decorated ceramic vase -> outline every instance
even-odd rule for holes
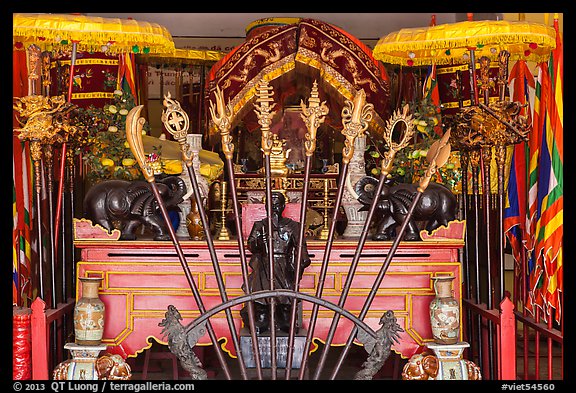
[[[77,301],[74,310],[74,318],[75,344],[88,346],[93,345],[100,345],[103,336],[105,312],[105,306],[99,297],[98,292],[102,279],[101,277],[79,277],[81,284],[81,296]]]
[[[434,342],[440,344],[454,344],[459,341],[460,323],[460,314],[459,303],[454,297],[452,288],[454,276],[438,276],[432,278],[435,293],[435,297],[430,304],[429,308],[430,312],[430,318],[431,326]]]

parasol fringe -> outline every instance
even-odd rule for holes
[[[373,52],[374,57],[386,63],[414,65],[429,65],[433,63],[439,65],[454,64],[468,62],[460,56],[475,47],[477,56],[486,56],[493,60],[497,60],[500,50],[506,50],[511,53],[510,60],[528,60],[536,62],[547,61],[551,52],[556,46],[554,28],[543,24],[524,22],[492,21],[467,21],[452,24],[432,26],[425,28],[416,28],[402,29],[381,38],[376,45]]]
[[[448,39],[436,39],[426,37],[426,41],[415,40],[405,41],[399,43],[387,42],[384,37],[383,41],[378,42],[373,52],[376,55],[381,55],[385,48],[386,52],[395,51],[399,51],[445,49],[464,47],[476,47],[480,45],[508,44],[531,43],[535,43],[541,46],[547,46],[553,49],[556,47],[555,41],[548,34],[513,34],[507,33],[501,37],[495,35],[489,36],[488,34],[480,35],[476,35],[472,37]],[[483,36],[487,37],[485,40]]]
[[[151,53],[168,53],[176,51],[171,34],[166,28],[158,24],[127,19],[103,18],[93,18],[80,15],[22,14],[13,14],[13,42],[32,42],[46,48],[71,45],[72,41],[77,42],[80,50],[87,51],[101,51],[102,42],[111,42],[109,50],[113,53],[124,51],[133,51],[133,47],[137,45],[140,48],[149,48]],[[37,37],[45,37],[45,42],[40,41]],[[66,45],[61,43],[67,41]]]
[[[448,56],[436,57],[433,61],[429,57],[419,58],[418,57],[410,59],[405,52],[398,55],[382,54],[378,55],[378,59],[384,63],[395,64],[402,64],[406,65],[406,61],[409,59],[413,61],[412,66],[429,66],[432,62],[438,65],[452,65],[466,63],[467,61],[456,58],[458,57]],[[549,61],[550,54],[540,55],[532,53],[527,57],[522,54],[511,54],[509,61],[524,60],[531,61],[537,63]],[[489,56],[490,60],[493,61],[499,60],[497,54]]]
[[[445,48],[451,48],[492,44],[495,42],[508,44],[529,43],[535,42],[540,46],[547,46],[554,49],[556,45],[555,40],[555,32],[552,27],[540,24],[521,22],[487,21],[491,23],[471,22],[462,22],[451,25],[454,30],[460,30],[461,34],[450,37],[444,37],[446,30],[445,25],[433,26],[419,31],[415,29],[404,29],[381,38],[374,49],[373,54],[379,54],[385,46],[386,51],[398,51]]]

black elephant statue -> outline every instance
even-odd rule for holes
[[[447,226],[449,222],[456,219],[457,209],[457,200],[455,195],[449,188],[442,184],[431,181],[420,198],[407,224],[403,240],[417,241],[421,240],[420,231],[425,228],[430,233],[441,226]],[[375,230],[372,240],[390,240],[396,237],[396,229],[401,226],[408,214],[411,205],[417,193],[418,183],[399,183],[392,179],[387,179],[384,185],[373,215]],[[372,176],[365,176],[356,183],[355,190],[358,195],[358,201],[364,205],[360,210],[367,211],[371,206],[379,181]],[[419,223],[423,223],[424,228],[419,227]]]
[[[135,230],[143,225],[154,233],[154,240],[171,240],[166,223],[161,213],[160,208],[149,183],[145,181],[105,180],[91,187],[84,198],[84,215],[94,223],[102,226],[110,232],[116,228],[121,230],[120,240],[136,240]],[[167,210],[178,206],[187,190],[184,180],[177,176],[166,176],[155,181],[164,205]]]

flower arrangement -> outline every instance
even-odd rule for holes
[[[413,116],[413,122],[415,130],[413,143],[404,149],[400,150],[395,156],[393,169],[390,175],[400,182],[407,183],[417,182],[420,177],[424,174],[428,166],[426,159],[427,153],[431,145],[443,135],[440,108],[433,103],[429,98],[425,98],[409,106]],[[431,180],[449,186],[454,192],[458,192],[461,176],[458,152],[452,152],[447,163],[437,171]],[[381,171],[380,162],[384,152],[388,149],[383,140],[371,138],[371,143],[367,145],[367,153],[366,166],[368,174],[378,177]]]
[[[87,180],[93,183],[108,179],[134,180],[143,178],[142,174],[130,149],[126,137],[126,117],[131,109],[135,106],[134,99],[130,93],[115,89],[112,102],[101,108],[90,106],[86,108],[76,108],[75,121],[84,131],[78,139],[74,141],[76,154],[82,154],[82,160],[88,166]],[[150,126],[146,123],[143,132],[147,132]]]

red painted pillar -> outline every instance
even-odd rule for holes
[[[31,371],[32,367],[31,360],[31,311],[29,308],[13,307],[13,380],[27,380],[31,379]]]
[[[32,380],[48,380],[48,337],[47,320],[45,312],[46,304],[39,296],[31,304],[32,313],[31,322],[31,335],[33,352],[32,355]]]
[[[501,345],[499,349],[500,355],[500,365],[499,380],[516,380],[516,325],[514,313],[514,303],[506,296],[500,304],[500,335],[499,339]]]

